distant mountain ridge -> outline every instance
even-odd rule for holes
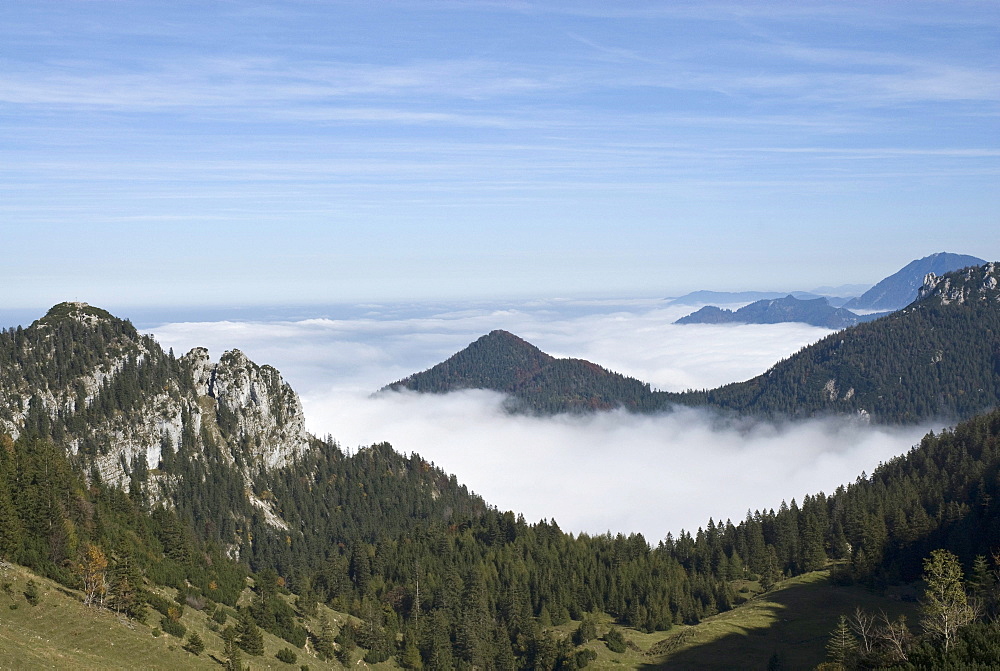
[[[860,316],[848,310],[831,306],[825,298],[801,299],[789,295],[782,298],[759,300],[734,311],[714,306],[706,306],[687,316],[677,320],[675,324],[706,324],[739,323],[768,324],[791,322],[801,322],[816,326],[839,330],[877,317],[882,315]]]
[[[916,302],[901,311],[839,331],[789,357],[753,379],[703,391],[669,392],[651,390],[649,385],[582,360],[553,358],[508,332],[493,331],[443,363],[385,387],[442,393],[458,389],[489,389],[511,395],[511,411],[540,413],[575,412],[621,407],[635,411],[667,410],[676,405],[711,407],[747,415],[769,417],[803,417],[826,413],[855,415],[886,423],[911,423],[933,418],[962,419],[1000,405],[1000,274],[995,262],[938,276],[928,275]]]
[[[918,297],[918,292],[928,274],[940,275],[971,266],[980,266],[987,261],[968,255],[939,252],[911,262],[895,273],[884,279],[859,297],[853,299],[843,306],[848,309],[875,310],[898,310],[908,305]]]
[[[729,292],[697,291],[672,300],[673,305],[695,305],[703,303],[736,303],[752,301],[752,303],[734,311],[708,305],[676,322],[680,324],[709,323],[759,323],[801,322],[824,327],[838,329],[864,322],[906,306],[917,298],[917,292],[928,274],[940,275],[967,267],[987,263],[978,257],[940,252],[911,262],[903,268],[880,282],[860,296],[850,298],[822,296],[809,292]],[[850,310],[876,311],[881,314],[858,315]],[[834,312],[838,308],[843,308],[843,312]],[[812,302],[822,298],[823,303]]]
[[[756,301],[782,298],[787,295],[808,299],[821,297],[817,294],[799,291],[791,292],[747,291],[737,292],[713,291],[709,290],[698,290],[670,300],[672,305],[696,305],[708,303],[719,303],[726,304],[755,302]]]

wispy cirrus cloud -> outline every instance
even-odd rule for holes
[[[8,288],[8,300],[26,300],[50,265],[65,270],[65,285],[76,288],[80,269],[90,265],[75,250],[119,249],[123,229],[145,226],[187,235],[201,216],[203,241],[234,270],[213,283],[271,298],[299,276],[309,292],[349,292],[358,299],[376,284],[400,298],[419,286],[426,296],[477,286],[499,295],[515,282],[519,296],[544,284],[548,292],[665,285],[678,275],[699,283],[714,276],[703,255],[744,275],[819,272],[815,259],[833,257],[843,276],[868,274],[860,259],[878,262],[876,248],[899,248],[901,261],[927,254],[944,220],[966,245],[989,246],[997,169],[997,10],[982,3],[854,3],[361,2],[137,3],[36,1],[0,8],[0,212],[5,230],[38,230],[63,223],[67,231],[54,239],[37,234],[25,249],[62,247],[58,264],[28,257],[13,260],[12,274],[25,282]],[[138,249],[134,261],[105,258],[104,292],[128,292],[178,261],[169,244]],[[163,274],[155,282],[176,281],[193,294],[203,291],[192,273]],[[839,280],[813,276],[811,284]]]
[[[464,59],[448,60],[427,60],[406,64],[381,65],[353,62],[307,62],[275,58],[235,58],[189,57],[183,62],[133,61],[130,67],[98,61],[49,62],[9,68],[0,76],[0,101],[25,105],[58,105],[128,109],[202,107],[241,108],[250,105],[274,105],[330,101],[408,97],[457,99],[480,99],[515,96],[562,86],[554,74],[541,67]]]

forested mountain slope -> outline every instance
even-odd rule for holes
[[[917,301],[901,311],[837,332],[787,358],[756,378],[710,390],[678,393],[651,390],[647,384],[578,359],[554,359],[512,334],[495,330],[441,364],[386,387],[440,393],[458,389],[483,388],[510,394],[512,411],[541,413],[590,411],[618,407],[644,412],[669,410],[675,404],[703,406],[759,417],[804,417],[822,414],[856,415],[884,423],[910,423],[930,419],[962,419],[1000,405],[1000,270],[992,263],[938,276],[929,275]]]
[[[742,522],[721,521],[650,544],[641,535],[564,533],[553,519],[530,523],[517,514],[493,509],[452,477],[416,455],[403,456],[384,443],[347,454],[331,439],[308,439],[302,449],[278,449],[298,415],[278,376],[232,353],[213,365],[198,351],[176,360],[126,323],[87,306],[68,305],[26,329],[4,332],[3,386],[9,435],[0,436],[0,556],[82,591],[89,603],[175,630],[178,608],[214,608],[222,602],[240,630],[215,629],[212,636],[237,635],[245,655],[256,656],[255,627],[267,629],[303,654],[378,662],[392,657],[408,667],[574,668],[589,660],[585,625],[579,638],[558,636],[549,627],[598,612],[647,632],[664,630],[730,609],[745,599],[736,589],[749,583],[766,588],[780,577],[823,568],[830,559],[845,560],[838,579],[877,585],[915,578],[929,549],[948,547],[967,563],[1000,544],[1000,412],[969,420],[831,494],[817,493],[774,509],[750,512]],[[907,312],[956,315],[978,325],[978,309],[997,298],[992,266],[930,281],[924,299]],[[146,459],[145,428],[179,416],[179,440],[161,441],[155,468]],[[497,360],[512,352],[537,362],[542,373],[553,361],[505,336]],[[358,618],[335,629],[314,619],[318,601]],[[177,591],[175,603],[149,593],[150,585],[169,585]],[[102,465],[107,455],[116,455],[122,478]],[[253,594],[237,602],[252,572]],[[130,464],[120,456],[139,445]],[[81,447],[89,436],[97,454]]]
[[[818,493],[771,510],[757,510],[738,523],[709,521],[703,529],[672,535],[652,548],[640,535],[570,536],[552,522],[529,524],[514,514],[485,507],[449,477],[414,455],[407,459],[382,444],[349,456],[332,444],[258,480],[262,495],[280,502],[291,529],[281,531],[257,520],[251,529],[255,578],[251,604],[230,615],[282,636],[301,656],[325,640],[322,627],[310,618],[318,601],[359,617],[356,625],[340,627],[337,650],[362,646],[347,658],[413,660],[435,668],[483,665],[498,659],[497,668],[560,668],[583,660],[588,641],[553,636],[547,624],[585,618],[588,611],[606,611],[622,623],[647,631],[668,629],[733,607],[745,599],[735,589],[748,581],[766,588],[779,578],[823,568],[830,559],[846,560],[836,580],[880,586],[919,577],[922,559],[934,548],[949,548],[968,566],[1000,544],[1000,412],[972,419],[939,436],[929,436],[911,451],[829,495]],[[143,585],[153,583],[179,587],[178,598],[189,607],[235,602],[248,568],[225,557],[186,516],[155,506],[150,516],[140,489],[128,492],[100,483],[85,484],[58,449],[35,437],[0,444],[0,558],[18,560],[70,585],[86,589],[87,558],[95,547],[109,557],[106,605],[139,619],[169,619],[170,603],[143,595]],[[295,592],[294,609],[277,596],[277,585]],[[984,592],[993,608],[997,594]]]
[[[123,488],[138,486],[151,502],[184,511],[197,524],[211,529],[210,537],[238,556],[243,545],[238,533],[256,514],[281,527],[272,504],[258,497],[250,482],[259,471],[276,468],[308,450],[314,439],[305,432],[300,400],[273,367],[256,365],[237,350],[225,353],[213,365],[205,349],[197,348],[181,358],[163,350],[153,338],[139,334],[131,324],[100,309],[81,303],[59,304],[27,328],[6,329],[0,335],[0,429],[14,438],[21,436],[49,441],[66,450],[75,468],[89,477]],[[224,515],[210,504],[206,492],[214,499],[225,498]]]
[[[914,422],[930,418],[965,418],[1000,405],[1000,267],[992,263],[939,276],[929,276],[917,301],[901,311],[829,336],[782,361],[758,377],[701,393],[668,395],[675,402],[706,405],[758,416],[806,416],[822,413],[860,414],[887,423]]]

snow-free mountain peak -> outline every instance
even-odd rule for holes
[[[919,291],[927,274],[941,275],[967,267],[984,265],[987,261],[969,255],[939,252],[923,258],[912,261],[895,273],[883,279],[862,295],[846,303],[844,307],[851,310],[871,310],[888,311],[901,309],[917,299]]]

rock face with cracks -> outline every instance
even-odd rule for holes
[[[163,351],[152,337],[138,333],[130,323],[84,303],[61,303],[27,328],[7,329],[0,338],[0,433],[43,437],[65,447],[93,478],[127,489],[131,478],[141,472],[149,479],[148,496],[168,506],[177,476],[161,469],[165,455],[176,453],[183,445],[185,458],[206,461],[208,449],[231,466],[233,477],[242,478],[248,501],[257,508],[270,506],[252,493],[252,476],[262,470],[278,469],[309,450],[315,439],[306,432],[301,401],[275,368],[257,365],[238,350],[226,352],[213,364],[206,349],[197,347],[179,359]],[[285,525],[274,510],[266,509],[263,513],[274,527]]]
[[[231,440],[255,446],[254,452],[268,468],[274,468],[284,464],[291,456],[304,453],[309,445],[301,402],[298,396],[282,378],[279,372],[271,366],[258,366],[237,349],[224,353],[217,364],[211,364],[206,348],[195,348],[184,357],[190,361],[195,392],[202,397],[209,397],[215,401],[220,423],[225,423]]]

